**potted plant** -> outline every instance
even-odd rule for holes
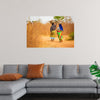
[[[100,82],[99,80],[100,76],[100,70],[98,65],[96,61],[95,61],[93,65],[91,65],[89,69],[90,69],[91,76],[92,75],[94,75],[96,78],[96,80],[99,84]]]

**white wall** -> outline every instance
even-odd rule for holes
[[[100,33],[100,21],[99,8],[100,0],[0,0],[0,62],[1,64],[14,63],[22,63],[20,64],[27,63],[40,63],[44,62],[48,64],[89,64],[93,63],[94,60],[100,61],[99,53],[100,49],[99,43],[100,43],[99,35]],[[76,17],[75,28],[75,47],[73,48],[58,48],[60,49],[54,48],[26,48],[26,18],[29,16],[46,16],[50,15],[57,15],[74,16]],[[98,24],[97,21],[96,16],[99,20]]]
[[[93,38],[96,38],[96,61],[97,59],[99,66],[100,64],[100,0],[97,1],[99,2],[96,2],[96,14],[95,18],[96,22],[95,33],[93,34],[96,34],[96,37]]]

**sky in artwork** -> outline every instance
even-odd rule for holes
[[[51,20],[55,19],[53,17],[55,16],[31,16],[26,19],[32,21],[36,21],[40,20],[42,24],[43,23],[44,24]],[[72,18],[74,22],[74,17],[72,17]]]

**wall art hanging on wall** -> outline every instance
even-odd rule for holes
[[[74,18],[70,16],[31,16],[27,18],[27,48],[73,48],[74,46]]]

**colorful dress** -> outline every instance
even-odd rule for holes
[[[50,33],[51,31],[50,36],[51,39],[55,39],[55,33],[56,35],[55,29],[56,31],[56,25],[52,25],[50,29]]]
[[[52,38],[50,39],[55,39],[55,30],[54,30],[52,31],[51,32],[50,37]]]
[[[59,26],[59,30],[57,32],[59,40],[60,41],[62,41],[63,37],[62,35],[63,29],[62,25],[60,23]]]
[[[57,31],[58,37],[60,42],[63,38],[62,33],[62,32],[63,31]]]

